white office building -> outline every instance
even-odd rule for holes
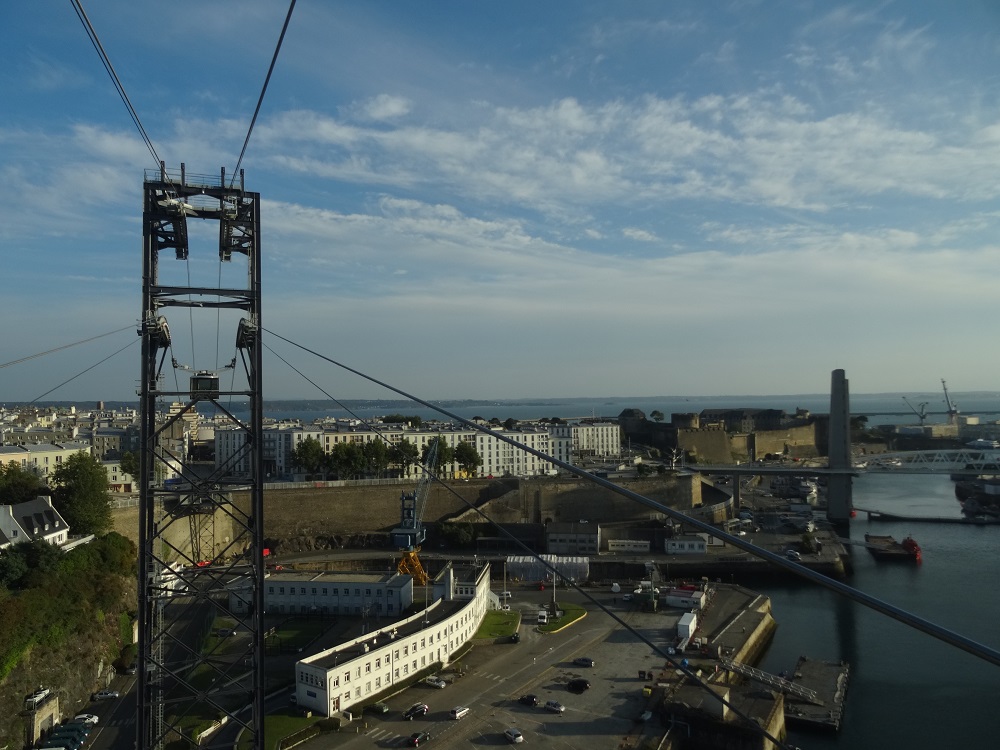
[[[295,685],[297,706],[328,716],[344,712],[359,713],[362,706],[431,670],[448,664],[451,659],[477,631],[490,602],[490,566],[455,569],[450,563],[433,581],[434,600],[428,607],[410,616],[376,628],[364,635],[301,660],[295,666]]]

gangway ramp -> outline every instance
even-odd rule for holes
[[[748,678],[774,688],[784,693],[790,694],[813,704],[823,706],[824,702],[819,698],[816,691],[802,686],[777,675],[771,674],[741,662],[723,657],[720,661],[724,668]]]

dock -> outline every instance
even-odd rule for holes
[[[872,509],[867,509],[855,507],[855,511],[867,514],[867,518],[872,521],[934,523],[972,525],[989,525],[1000,524],[1000,518],[991,517],[983,518],[953,517],[927,516],[914,516],[889,513]]]
[[[846,662],[830,662],[815,660],[803,656],[798,659],[793,675],[788,676],[789,681],[798,685],[814,698],[810,700],[801,698],[802,693],[788,692],[785,698],[785,719],[787,724],[808,728],[839,731],[842,722],[850,669]]]

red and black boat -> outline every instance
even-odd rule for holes
[[[893,536],[865,534],[865,541],[869,551],[876,560],[887,560],[910,561],[918,563],[922,561],[922,552],[920,546],[911,536],[907,536],[902,542],[898,542]]]

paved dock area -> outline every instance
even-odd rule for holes
[[[849,665],[845,663],[814,660],[803,656],[798,659],[794,673],[788,677],[793,682],[814,691],[822,705],[805,701],[793,695],[787,695],[785,701],[785,717],[787,723],[835,731],[839,730],[843,717],[844,705],[849,679]]]

